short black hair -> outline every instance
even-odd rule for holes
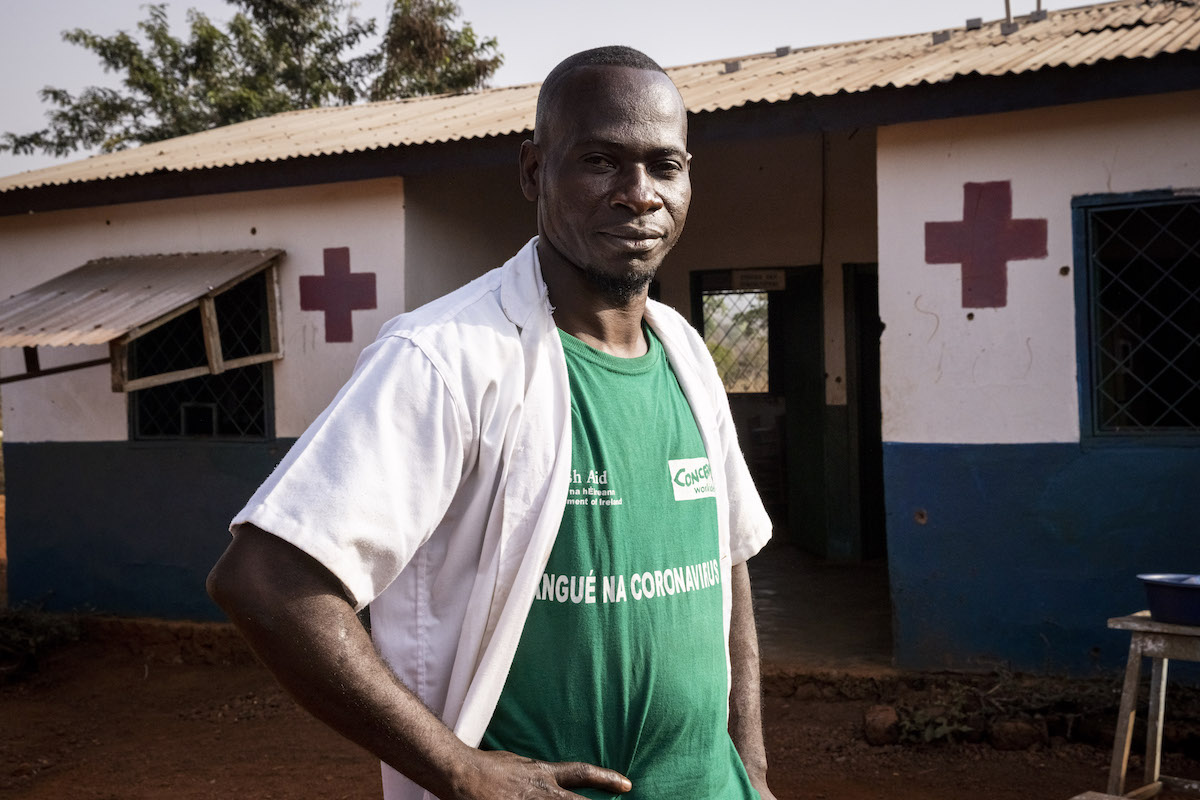
[[[538,96],[535,121],[535,137],[538,130],[543,129],[546,123],[545,117],[570,73],[579,68],[591,66],[608,66],[623,67],[658,72],[666,74],[665,70],[654,60],[640,51],[630,47],[619,45],[611,45],[582,51],[566,58],[553,68],[541,85]]]

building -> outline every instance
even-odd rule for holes
[[[685,235],[661,272],[654,291],[706,329],[725,365],[743,441],[783,538],[828,559],[888,558],[897,661],[902,668],[967,667],[1003,662],[1019,669],[1082,672],[1119,663],[1125,644],[1104,629],[1104,619],[1142,606],[1137,572],[1200,572],[1200,162],[1200,8],[1184,0],[1124,1],[916,35],[776,52],[669,69],[690,109],[695,199]],[[225,522],[334,394],[381,323],[498,265],[534,232],[533,210],[516,187],[515,155],[532,122],[536,84],[455,96],[296,112],[0,179],[0,297],[0,356],[8,495],[10,590],[14,599],[124,613],[212,617],[202,578],[225,544]]]

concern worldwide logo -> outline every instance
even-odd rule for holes
[[[680,501],[699,499],[707,497],[715,497],[715,487],[709,462],[706,457],[668,460],[668,468],[675,500]]]

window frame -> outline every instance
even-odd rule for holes
[[[235,445],[241,443],[251,443],[270,442],[276,439],[275,422],[276,418],[274,396],[274,373],[270,363],[261,363],[257,365],[262,369],[263,391],[263,435],[189,435],[185,434],[165,435],[144,435],[140,433],[136,406],[131,393],[126,408],[128,424],[128,440],[142,446],[175,445],[182,443],[191,443],[207,445]]]
[[[211,443],[261,442],[275,440],[274,371],[270,363],[284,358],[280,328],[281,304],[278,270],[280,257],[276,256],[258,267],[214,288],[202,297],[188,303],[110,342],[113,391],[127,394],[128,437],[141,444],[192,442]],[[215,376],[231,370],[261,365],[263,386],[263,435],[158,435],[148,436],[140,434],[134,392],[204,376]],[[207,365],[130,379],[129,356],[132,342],[195,309],[199,309]],[[220,321],[215,300],[219,295],[260,274],[264,274],[264,311],[266,318],[268,351],[230,359],[225,359],[220,334]]]
[[[768,332],[768,389],[762,392],[727,392],[730,397],[778,397],[786,394],[781,373],[786,367],[787,356],[783,343],[770,335],[772,315],[782,313],[778,298],[780,291],[774,288],[737,288],[735,284],[745,276],[757,273],[782,273],[785,282],[803,269],[819,269],[819,267],[771,267],[751,267],[702,269],[693,270],[689,273],[690,321],[702,340],[705,340],[703,302],[707,293],[735,293],[764,292],[767,296]]]
[[[113,391],[126,393],[204,375],[215,375],[230,369],[281,359],[283,355],[279,328],[280,312],[280,292],[278,282],[278,257],[274,257],[259,267],[213,289],[204,296],[178,307],[171,312],[128,332],[110,343]],[[208,363],[204,366],[136,378],[129,378],[129,346],[132,342],[195,308],[199,308],[206,354]],[[269,348],[267,352],[226,360],[223,355],[215,297],[248,279],[266,271],[265,285]]]
[[[1107,193],[1080,195],[1072,198],[1071,208],[1074,266],[1074,286],[1078,399],[1080,420],[1080,444],[1086,447],[1172,447],[1179,446],[1194,447],[1200,444],[1200,429],[1188,433],[1176,430],[1159,432],[1141,430],[1119,431],[1101,431],[1096,428],[1096,389],[1098,385],[1096,347],[1093,337],[1096,322],[1095,283],[1090,255],[1090,213],[1108,208],[1162,205],[1189,201],[1200,202],[1200,189],[1159,189],[1120,193]]]

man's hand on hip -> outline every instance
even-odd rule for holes
[[[472,758],[454,779],[455,800],[539,800],[543,798],[561,800],[581,797],[569,790],[573,788],[594,788],[621,794],[633,788],[631,782],[618,772],[582,762],[543,762],[503,751],[476,751],[477,756]]]
[[[338,579],[323,566],[291,544],[251,525],[240,530],[209,578],[210,592],[285,688],[312,714],[444,800],[525,800],[578,798],[568,788],[591,787],[622,794],[631,788],[630,782],[618,773],[587,764],[538,762],[509,753],[480,751],[463,743],[389,670],[356,617]]]

